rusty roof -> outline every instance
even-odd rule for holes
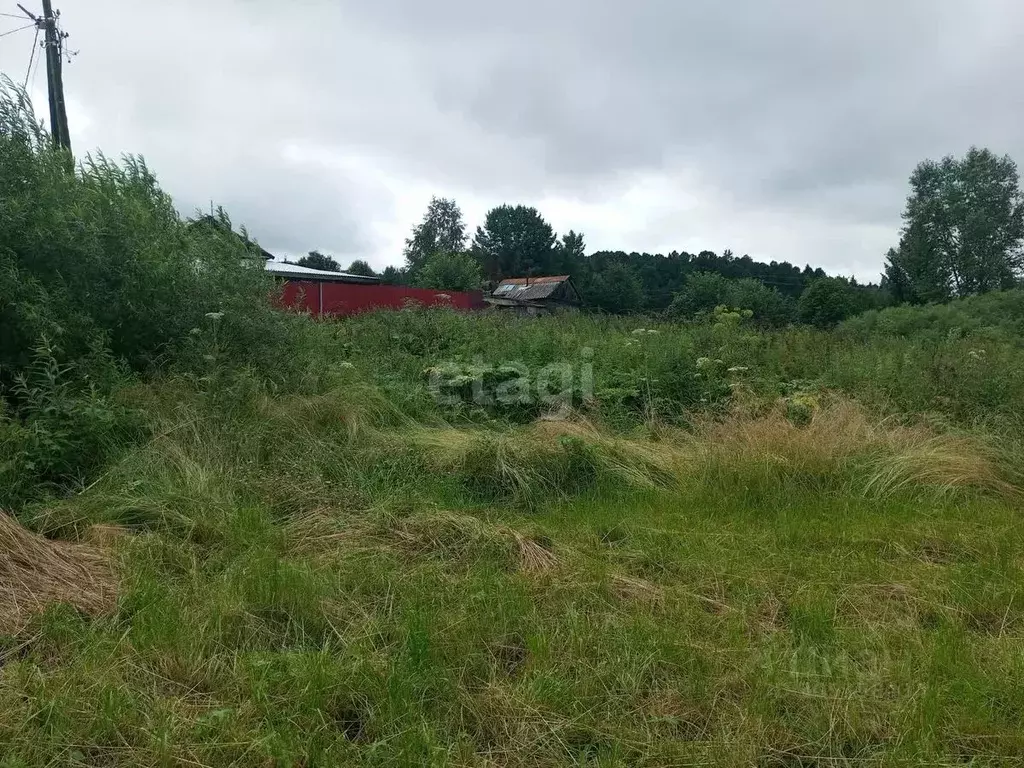
[[[523,278],[511,278],[502,280],[492,293],[493,297],[519,301],[541,300],[551,298],[565,282],[571,280],[569,275],[550,276]]]

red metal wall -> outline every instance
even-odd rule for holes
[[[347,316],[377,309],[400,309],[413,302],[428,306],[446,306],[464,310],[479,309],[485,306],[481,292],[450,292],[394,285],[364,284],[289,280],[284,283],[283,302],[288,307],[308,311],[313,315]]]

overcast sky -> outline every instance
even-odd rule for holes
[[[909,173],[920,159],[965,151],[973,143],[1024,159],[1024,6],[1017,0],[731,0],[431,0],[172,0],[55,0],[78,56],[64,69],[74,150],[143,154],[183,213],[220,203],[271,252],[296,255],[315,248],[335,255],[343,265],[362,257],[378,268],[401,262],[403,241],[433,195],[456,198],[472,230],[489,207],[506,202],[536,205],[559,232],[584,231],[589,249],[653,251],[724,249],[876,280],[886,248],[896,242]],[[0,38],[0,70],[21,81],[28,65],[32,31]],[[45,72],[40,68],[30,87],[39,113],[45,114]],[[0,12],[18,13],[14,0],[0,0]],[[0,16],[0,32],[20,25]]]

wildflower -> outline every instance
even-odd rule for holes
[[[218,321],[223,318],[225,312],[210,312],[205,315],[210,320]]]
[[[711,367],[713,363],[711,359],[706,357],[700,357],[696,362],[696,366],[698,370],[702,370]]]
[[[635,330],[631,333],[635,336],[639,336],[644,334],[647,333],[647,329],[640,328]]]
[[[728,373],[732,374],[748,372],[749,368],[744,366],[736,366],[728,369]]]
[[[351,370],[355,368],[355,367],[352,363],[347,361],[344,361],[339,364],[339,368],[347,370]]]

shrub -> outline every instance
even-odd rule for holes
[[[439,253],[429,257],[417,273],[414,279],[415,284],[420,287],[443,290],[462,291],[478,290],[482,282],[480,265],[471,253],[460,252],[454,253]]]
[[[831,328],[855,313],[857,308],[856,289],[844,278],[820,278],[815,280],[808,286],[800,297],[798,305],[800,319],[804,322],[822,328]]]
[[[310,365],[311,325],[274,308],[274,284],[249,238],[235,233],[224,211],[193,221],[183,220],[142,159],[128,156],[118,164],[99,154],[71,168],[66,153],[52,149],[25,94],[9,82],[0,83],[0,400],[4,400],[0,470],[8,484],[5,500],[20,498],[33,483],[59,489],[81,481],[101,465],[118,443],[136,432],[129,414],[111,403],[114,391],[124,383],[126,371],[145,372],[171,367],[205,376],[212,368],[252,367],[268,380],[296,382]],[[211,315],[220,318],[212,342],[209,329]]]
[[[163,363],[210,312],[224,312],[221,340],[227,354],[240,363],[260,362],[282,337],[281,320],[272,306],[273,284],[245,236],[235,235],[224,212],[192,223],[182,219],[142,159],[128,156],[118,164],[101,155],[86,158],[75,170],[68,169],[66,154],[52,150],[32,115],[27,99],[9,84],[0,88],[0,386],[8,386],[28,362],[28,353],[45,334],[68,363],[87,354],[94,340],[101,336],[114,356],[138,371]]]
[[[958,337],[965,337],[1021,343],[1024,338],[1024,289],[983,294],[947,303],[922,306],[902,306],[870,311],[846,321],[839,329],[846,334],[865,340],[873,336],[915,337],[937,341]]]
[[[685,287],[675,298],[667,311],[669,317],[688,318],[698,316],[709,316],[719,306],[726,306],[749,310],[759,323],[770,326],[784,326],[795,320],[795,308],[793,302],[778,291],[753,278],[730,279],[716,273],[696,272],[689,277]]]
[[[61,364],[57,359],[58,351],[43,342],[35,351],[32,361],[16,379],[10,393],[13,402],[17,404],[17,419],[4,413],[4,401],[0,398],[0,507],[13,507],[45,490],[59,492],[84,485],[84,479],[103,466],[122,449],[136,440],[144,431],[141,414],[116,402],[111,394],[120,382],[117,367],[105,351],[99,350],[77,363]]]

